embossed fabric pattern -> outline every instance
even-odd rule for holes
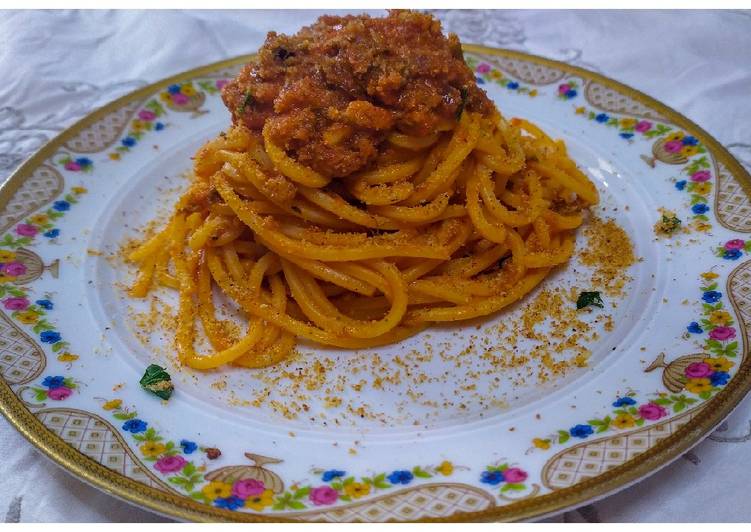
[[[5,179],[19,164],[51,138],[96,108],[139,87],[187,69],[256,50],[269,30],[290,34],[324,12],[90,11],[0,11],[0,73],[4,82],[0,87],[0,178]],[[751,110],[747,102],[751,76],[751,57],[742,51],[751,49],[751,11],[696,12],[540,11],[436,11],[446,30],[457,33],[463,41],[533,53],[599,72],[649,94],[687,116],[724,145],[751,171]],[[633,521],[664,522],[749,521],[746,469],[737,465],[751,463],[751,398],[747,398],[704,442],[672,464],[634,486],[595,503],[548,519],[563,522]],[[6,522],[161,521],[165,519],[122,502],[73,478],[37,452],[4,419],[0,421],[1,476],[0,511]],[[122,471],[136,466],[104,420],[50,411],[42,413],[65,440],[85,454],[96,456]],[[606,458],[634,454],[646,443],[638,438],[625,438],[600,446],[581,447],[561,457],[546,471],[551,485],[594,474],[608,466]],[[421,497],[442,510],[446,505],[465,511],[481,509],[488,503],[480,495],[458,489],[416,491],[411,497]],[[28,380],[35,354],[19,346],[19,355],[0,362],[19,383]],[[738,191],[720,183],[720,192],[728,198],[723,216],[748,223],[745,206],[730,201]],[[52,172],[39,172],[22,189],[33,197],[36,189],[52,189],[56,178]],[[359,517],[384,521],[394,510],[386,498],[379,503],[378,514]],[[13,330],[0,324],[0,339],[10,347],[19,341]],[[360,509],[354,505],[340,516],[341,521],[358,517]],[[604,100],[610,98],[607,87],[588,87]],[[146,483],[161,482],[146,473],[138,472]],[[12,208],[0,225],[14,224]],[[714,493],[711,510],[707,512],[706,493]],[[734,281],[743,285],[751,284],[746,273]],[[97,142],[97,131],[92,131],[87,143]],[[535,73],[519,71],[514,74],[520,79]],[[413,499],[398,502],[409,509]]]

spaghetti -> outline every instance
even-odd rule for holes
[[[155,286],[165,286],[180,292],[176,342],[180,362],[201,370],[232,364],[252,368],[274,364],[290,354],[298,338],[341,348],[365,348],[398,342],[435,323],[464,320],[495,313],[523,298],[555,267],[568,261],[574,250],[574,231],[583,221],[583,210],[599,201],[597,190],[569,157],[565,147],[525,120],[506,120],[495,110],[480,112],[460,107],[456,117],[423,135],[394,130],[384,136],[374,160],[345,176],[329,175],[294,157],[290,149],[277,144],[268,122],[254,129],[241,122],[209,142],[195,154],[193,184],[178,202],[167,226],[128,255],[140,270],[130,294],[142,298]],[[215,289],[236,302],[247,317],[246,332],[216,316]],[[193,344],[201,328],[215,352],[198,355]]]

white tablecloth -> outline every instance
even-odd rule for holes
[[[40,145],[89,111],[132,89],[186,69],[255,50],[269,30],[290,33],[319,16],[320,12],[231,12],[38,11],[0,13],[0,178],[4,178]],[[701,125],[725,145],[745,164],[751,167],[751,11],[708,12],[454,11],[437,13],[448,30],[456,32],[464,41],[522,50],[589,68],[634,86],[668,104]],[[637,485],[597,503],[551,518],[558,521],[751,521],[747,479],[751,462],[751,397],[710,438],[675,463]],[[0,519],[11,521],[154,521],[162,519],[104,494],[76,480],[36,452],[4,419],[0,419]]]

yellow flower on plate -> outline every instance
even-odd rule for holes
[[[57,356],[57,360],[63,362],[72,362],[79,359],[79,356],[68,352],[64,352]]]
[[[693,186],[691,190],[696,194],[701,195],[706,195],[710,193],[712,188],[711,183],[705,182],[701,183],[697,183]]]
[[[578,114],[584,114],[586,110],[585,107],[577,107],[575,111],[577,115]]]
[[[249,497],[245,502],[245,507],[249,508],[256,511],[261,511],[265,508],[273,504],[273,491],[270,489],[266,489],[259,495]]]
[[[623,429],[629,428],[635,426],[635,419],[629,414],[618,414],[615,418],[612,423],[616,428]]]
[[[666,142],[675,141],[679,141],[683,139],[685,135],[684,133],[679,131],[680,132],[676,132],[672,133],[666,137],[665,138]]]
[[[231,486],[228,484],[223,482],[213,481],[203,487],[201,491],[208,499],[212,501],[218,498],[225,498],[231,496]]]
[[[621,127],[625,129],[629,129],[635,127],[638,121],[636,119],[630,118],[621,118],[619,121]]]
[[[121,157],[119,153],[110,153],[109,156],[110,159],[115,161],[120,160]]]
[[[188,97],[191,97],[196,95],[196,91],[194,87],[190,84],[183,84],[180,89],[180,93]]]
[[[734,364],[728,359],[724,357],[719,357],[717,358],[706,358],[703,362],[709,365],[714,371],[721,372],[727,372],[732,368]]]
[[[690,157],[699,153],[699,149],[697,146],[691,145],[686,145],[681,148],[681,154],[687,157]]]
[[[347,495],[355,499],[360,498],[369,494],[371,489],[370,485],[356,482],[353,482],[344,486],[344,490]]]
[[[0,250],[0,262],[9,262],[15,260],[17,254],[11,251],[4,250]]]
[[[443,461],[435,470],[445,476],[448,476],[452,474],[454,470],[454,468],[453,464],[449,461]]]
[[[545,450],[549,449],[551,447],[551,443],[549,439],[534,438],[532,441],[533,445],[537,448]]]
[[[87,192],[87,190],[85,187],[79,186],[75,186],[71,188],[72,192],[76,194],[83,194]]]
[[[0,283],[8,282],[12,282],[15,280],[15,276],[11,276],[0,274]]]
[[[166,449],[165,445],[159,442],[152,442],[145,442],[140,448],[142,454],[146,457],[156,457],[163,453]]]
[[[38,321],[39,315],[38,313],[32,310],[26,310],[28,311],[20,312],[17,316],[18,321],[28,325],[36,323]]]
[[[709,391],[712,389],[712,385],[710,379],[706,378],[690,378],[686,384],[686,388],[689,392],[697,394],[707,391]]]
[[[49,219],[48,215],[42,213],[31,216],[28,220],[33,224],[41,225],[46,223]]]
[[[529,91],[529,95],[530,97],[534,97],[538,95],[538,93],[537,89],[533,89]]]
[[[499,79],[502,77],[502,73],[500,71],[496,70],[492,70],[489,75],[492,79]]]
[[[696,230],[702,232],[706,232],[712,229],[712,225],[710,223],[700,220],[694,220],[692,223],[692,227]]]
[[[111,400],[106,402],[102,405],[103,409],[108,410],[110,410],[119,409],[122,404],[122,400],[120,399],[114,399],[116,400]]]
[[[132,124],[131,125],[131,130],[134,132],[140,132],[144,130],[146,128],[145,123],[139,120],[134,120]]]
[[[701,274],[702,278],[708,281],[710,281],[719,277],[717,273],[710,271],[709,272],[705,272]]]
[[[163,92],[161,92],[159,96],[162,101],[169,102],[171,101],[171,96],[169,92],[165,91]]]
[[[712,324],[717,325],[729,325],[732,321],[732,317],[727,311],[723,310],[716,310],[711,312],[709,316],[709,320]]]

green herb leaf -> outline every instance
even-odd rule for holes
[[[253,105],[255,103],[255,99],[251,92],[252,91],[247,90],[244,94],[244,96],[241,102],[236,109],[236,114],[240,115],[244,114],[246,109],[249,105]]]
[[[456,111],[455,118],[458,122],[462,114],[465,107],[468,95],[468,90],[464,87],[460,88],[461,101]]]
[[[604,304],[601,298],[599,291],[585,291],[581,292],[577,300],[576,306],[577,310],[579,310],[591,306],[596,306],[600,308],[604,308]]]
[[[152,364],[147,367],[143,376],[140,381],[141,386],[146,390],[165,400],[170,398],[174,389],[170,376],[163,367]]]

